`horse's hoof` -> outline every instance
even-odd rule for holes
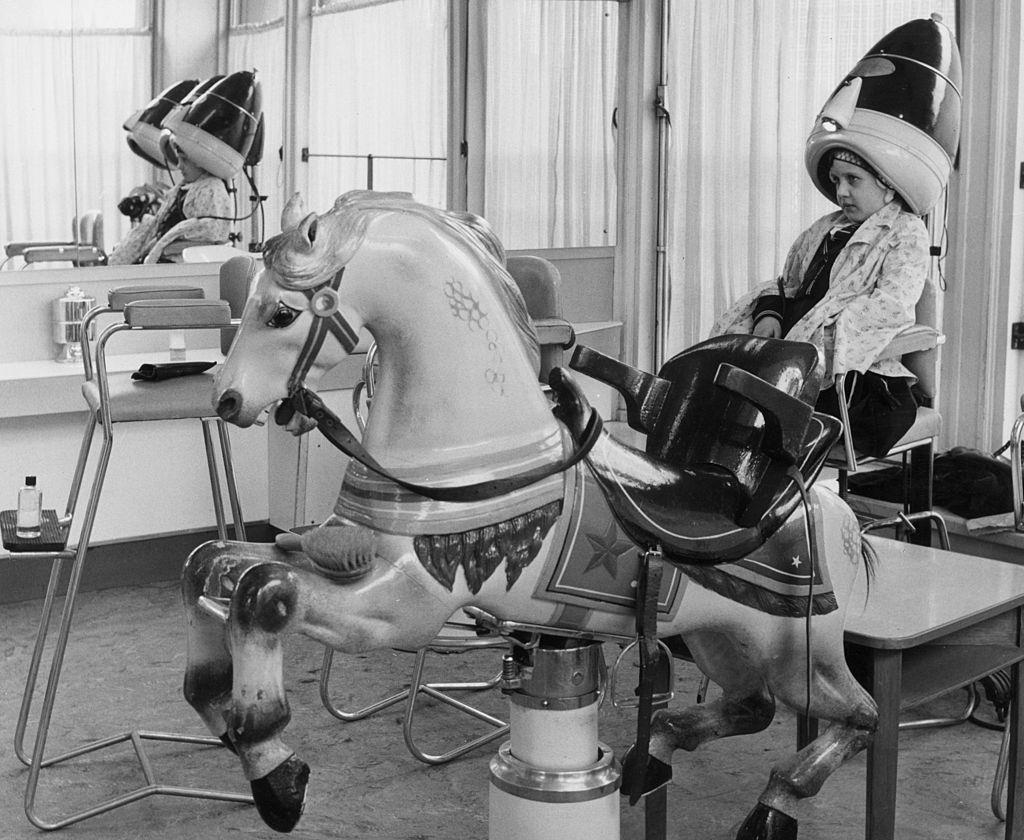
[[[796,840],[798,824],[796,819],[759,801],[756,806],[750,813],[737,833],[736,840]]]
[[[631,805],[636,803],[639,798],[647,795],[663,787],[669,783],[672,777],[672,766],[653,756],[648,755],[646,765],[641,765],[634,744],[627,751],[622,762],[622,777],[621,792],[623,796],[629,796]]]
[[[273,829],[280,832],[290,832],[298,822],[303,810],[306,789],[310,771],[308,766],[293,754],[264,777],[251,781],[251,788],[257,809],[264,822]]]

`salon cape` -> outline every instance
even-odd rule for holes
[[[818,348],[819,370],[825,383],[840,373],[869,370],[887,376],[917,378],[897,360],[881,360],[877,358],[899,332],[915,323],[915,309],[928,277],[929,237],[922,219],[904,210],[896,200],[879,209],[861,224],[837,258],[831,270],[829,288],[822,300],[788,331],[787,340],[810,342]],[[786,297],[793,297],[803,280],[808,266],[825,233],[844,218],[841,211],[821,217],[798,237],[787,255],[782,278]],[[750,333],[756,300],[764,293],[778,293],[777,280],[762,284],[738,300],[716,320],[711,334]]]
[[[213,176],[203,176],[190,183],[179,183],[167,193],[156,216],[155,223],[157,228],[163,215],[171,210],[179,190],[186,189],[182,208],[185,218],[174,225],[162,236],[149,246],[146,262],[156,262],[166,246],[177,240],[218,243],[227,241],[230,231],[228,219],[232,216],[230,199],[223,181]]]
[[[166,193],[156,214],[145,216],[111,252],[109,259],[110,265],[125,265],[139,262],[156,263],[168,245],[179,239],[199,242],[220,243],[227,241],[230,233],[231,201],[224,182],[213,176],[203,176],[187,184],[181,182]],[[157,231],[161,221],[172,209],[179,193],[186,186],[187,190],[182,205],[182,211],[186,218],[174,225],[163,236],[157,237]]]

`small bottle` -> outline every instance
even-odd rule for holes
[[[42,498],[41,492],[36,486],[36,476],[25,476],[25,486],[20,489],[18,496],[18,503],[16,521],[16,534],[18,538],[38,538],[41,534]]]
[[[170,360],[173,362],[184,362],[187,358],[186,339],[184,330],[171,330],[169,334],[169,340]]]

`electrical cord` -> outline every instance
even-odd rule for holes
[[[806,694],[804,715],[806,719],[811,720],[811,695],[813,676],[812,633],[814,572],[817,567],[817,541],[816,525],[813,518],[813,511],[804,479],[797,466],[793,465],[787,470],[787,474],[797,486],[805,512],[804,523],[805,537],[808,548],[808,559],[809,565],[805,616],[806,678]]]

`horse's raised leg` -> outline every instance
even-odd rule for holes
[[[201,717],[211,733],[222,740],[230,749],[235,750],[228,736],[224,715],[230,704],[232,684],[232,659],[227,643],[227,632],[224,619],[204,609],[200,604],[200,597],[207,596],[224,603],[233,590],[238,575],[258,560],[241,558],[224,543],[210,542],[197,547],[189,557],[182,574],[182,594],[186,616],[187,660],[183,689],[184,696]]]
[[[291,718],[284,689],[281,636],[296,613],[298,606],[298,580],[294,571],[282,562],[265,562],[248,567],[239,577],[231,598],[228,622],[229,641],[233,659],[232,702],[226,716],[228,735],[238,754],[260,815],[271,828],[285,832],[293,829],[302,814],[309,769],[279,737]]]

